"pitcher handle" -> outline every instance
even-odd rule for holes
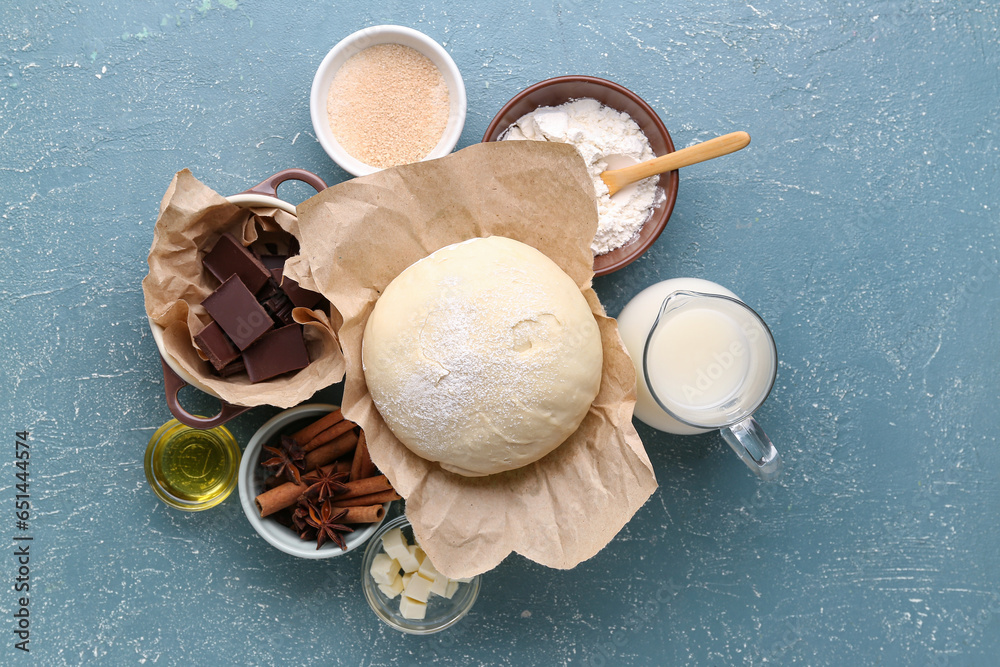
[[[772,481],[779,476],[782,468],[780,455],[757,421],[751,416],[730,426],[722,428],[720,432],[723,438],[746,465],[760,478],[765,481]]]

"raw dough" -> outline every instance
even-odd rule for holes
[[[373,401],[394,435],[415,454],[439,463],[447,470],[467,476],[483,476],[517,468],[542,458],[572,434],[586,415],[600,387],[603,356],[599,327],[577,284],[550,259],[528,245],[503,237],[488,237],[447,246],[410,266],[385,288],[366,324],[362,353],[364,373]]]

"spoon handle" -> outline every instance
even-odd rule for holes
[[[602,177],[606,182],[610,180],[615,182],[619,189],[626,184],[734,152],[743,148],[750,143],[750,137],[748,133],[741,131],[728,134],[643,162],[619,169],[602,172]]]

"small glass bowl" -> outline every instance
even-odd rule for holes
[[[405,619],[399,613],[399,604],[400,596],[390,599],[381,592],[370,573],[375,556],[383,551],[381,538],[387,532],[398,527],[402,528],[403,533],[409,543],[415,542],[411,526],[405,514],[385,523],[371,539],[366,549],[362,565],[362,587],[367,601],[377,616],[390,627],[405,633],[417,635],[427,635],[437,633],[454,625],[470,611],[479,594],[482,576],[476,576],[468,583],[460,583],[454,597],[449,599],[435,595],[428,601],[426,618],[421,620]]]
[[[225,500],[236,487],[241,454],[239,446],[230,432],[223,425],[207,430],[195,429],[180,423],[177,419],[172,419],[160,427],[151,438],[145,453],[144,468],[149,485],[157,497],[171,507],[186,511],[200,511],[216,506]]]

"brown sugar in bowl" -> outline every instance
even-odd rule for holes
[[[497,141],[507,128],[524,115],[542,107],[559,105],[576,99],[591,98],[609,107],[628,114],[639,126],[648,139],[654,155],[659,156],[675,151],[672,140],[665,126],[654,110],[640,97],[628,89],[614,82],[590,76],[571,75],[553,78],[532,85],[516,95],[500,109],[486,130],[483,142]],[[595,256],[594,271],[596,275],[605,275],[621,269],[637,259],[655,242],[665,227],[676,202],[679,179],[677,170],[659,175],[658,187],[663,189],[665,197],[659,199],[650,216],[638,233],[630,242],[607,253]]]

